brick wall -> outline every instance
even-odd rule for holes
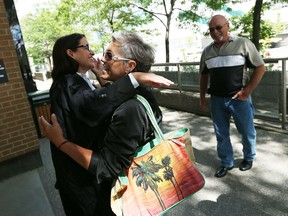
[[[39,149],[39,142],[31,112],[30,106],[18,62],[16,51],[14,47],[11,33],[9,27],[9,25],[3,0],[0,0],[0,57],[3,61],[5,66],[8,78],[8,82],[4,83],[0,83],[0,162],[6,161],[10,159],[19,157]]]

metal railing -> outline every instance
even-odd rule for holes
[[[287,62],[288,58],[268,58],[264,60],[266,67],[266,72],[262,80],[258,86],[254,91],[252,97],[255,105],[256,100],[256,112],[257,116],[264,118],[269,118],[276,121],[280,121],[282,129],[286,130],[287,118]],[[199,68],[200,62],[179,62],[177,63],[157,63],[152,66],[151,71],[155,73],[163,76],[173,81],[175,84],[175,86],[163,88],[166,89],[170,89],[177,90],[181,93],[186,91],[189,92],[199,92]],[[257,107],[259,108],[257,111]]]

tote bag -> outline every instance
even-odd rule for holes
[[[179,129],[166,134],[163,134],[157,123],[150,106],[146,99],[141,96],[137,95],[137,99],[145,106],[146,111],[153,126],[156,139],[139,148],[132,159],[131,165],[129,169],[125,169],[118,179],[112,189],[111,198],[111,205],[113,210],[117,216],[137,216],[160,215],[181,202],[186,198],[203,188],[205,182],[204,178],[195,165],[195,161],[189,129],[185,128]]]

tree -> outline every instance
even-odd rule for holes
[[[240,28],[243,30],[239,33],[243,35],[244,35],[251,39],[251,40],[254,44],[258,50],[264,49],[266,45],[270,43],[270,39],[274,36],[276,35],[276,27],[270,24],[264,20],[262,18],[263,13],[267,10],[269,10],[272,6],[278,2],[282,2],[283,3],[288,2],[287,0],[277,1],[277,0],[266,2],[263,3],[263,0],[255,0],[255,4],[253,8],[245,15],[241,18],[237,17],[232,19],[235,26],[235,28]]]
[[[263,2],[263,0],[256,0],[254,8],[253,17],[253,30],[252,41],[255,45],[258,50],[259,50],[260,46],[259,44],[260,28],[261,14]]]
[[[178,24],[184,26],[185,22],[188,26],[196,22],[200,22],[203,16],[202,10],[197,10],[204,5],[208,9],[213,10],[217,10],[224,9],[228,11],[231,9],[225,5],[231,1],[227,0],[195,0],[170,0],[168,4],[166,0],[135,0],[131,4],[149,14],[155,18],[160,21],[160,23],[164,26],[165,30],[165,42],[166,58],[166,62],[170,62],[170,26],[174,16],[175,17],[175,21],[179,21]],[[234,3],[240,1],[233,0]]]
[[[83,1],[75,0],[62,0],[59,6],[59,11],[61,11],[62,16],[66,17],[67,24],[72,24],[76,22],[80,22],[92,31],[97,33],[99,40],[100,38],[99,44],[102,50],[103,51],[107,42],[111,40],[111,33],[121,30],[128,30],[135,31],[142,26],[152,21],[151,16],[146,14],[132,6],[130,2],[125,0],[92,0],[88,1],[82,0]]]
[[[253,30],[252,41],[255,45],[258,50],[260,49],[260,45],[259,42],[260,38],[261,20],[261,16],[263,4],[263,0],[256,0],[255,3],[253,15]],[[274,0],[272,1],[274,4],[279,2],[286,3],[288,2],[287,0]],[[272,2],[269,2],[265,4],[269,4]],[[268,8],[269,10],[269,7]]]
[[[272,4],[275,4],[279,2],[288,2],[287,0],[274,0],[270,2],[263,3],[263,0],[255,0],[255,4],[253,9],[254,10],[250,11],[250,14],[253,18],[251,23],[250,23],[252,27],[251,32],[250,38],[255,45],[258,50],[260,49],[260,45],[259,42],[261,38],[261,33],[262,35],[265,31],[260,29],[264,29],[264,27],[268,27],[268,29],[272,29],[267,25],[267,22],[264,22],[261,18],[261,16],[264,11],[265,10],[270,8]],[[228,12],[231,12],[231,8],[227,7],[228,3],[240,3],[246,1],[244,0],[228,0],[222,1],[216,0],[218,1],[210,0],[200,1],[196,0],[192,0],[190,1],[206,4],[208,9],[219,10],[224,10]],[[181,14],[180,19],[185,20],[191,20],[195,22],[195,21],[199,20],[199,15],[196,11],[198,10],[193,10],[189,11],[186,11]]]
[[[52,50],[52,45],[58,36],[74,31],[84,33],[91,40],[93,50],[103,52],[106,45],[111,39],[111,33],[120,30],[128,30],[148,33],[149,31],[142,27],[154,20],[160,22],[165,27],[165,56],[166,62],[170,62],[170,37],[171,23],[173,22],[181,28],[191,28],[195,29],[202,24],[210,19],[215,10],[223,10],[231,13],[231,8],[228,7],[229,3],[238,3],[244,1],[238,0],[162,0],[102,0],[79,0],[62,0],[58,3],[49,3],[56,6],[37,11],[37,14],[31,14],[25,20],[25,24],[23,28],[24,41],[28,44],[27,48],[29,55],[33,57],[35,63],[39,63],[44,62],[44,59],[50,59],[49,55]],[[251,37],[257,48],[257,41],[259,44],[260,32],[260,25],[263,30],[261,19],[261,9],[263,6],[263,0],[255,0],[255,5],[253,13],[253,26]],[[275,0],[272,2],[288,2],[284,0],[280,1]],[[157,32],[150,29],[150,34]]]
[[[55,40],[59,37],[69,33],[73,32],[73,27],[65,25],[63,20],[61,16],[59,16],[57,10],[54,8],[38,8],[37,14],[29,13],[24,19],[22,28],[23,32],[23,36],[24,40],[27,45],[27,51],[28,55],[32,58],[35,65],[40,65],[48,62],[49,69],[50,71],[52,66],[51,59],[52,51]]]
[[[170,27],[171,23],[172,15],[173,14],[176,1],[177,0],[170,0],[170,5],[166,4],[166,1],[164,0],[160,0],[162,1],[155,1],[154,3],[156,6],[156,11],[150,10],[145,7],[135,4],[132,3],[134,6],[140,9],[154,17],[160,21],[163,25],[165,29],[165,42],[166,58],[166,62],[169,62],[170,50],[170,39],[169,41],[170,35]],[[152,1],[138,1],[143,5],[148,6],[152,4],[154,9],[154,5],[152,3]],[[162,13],[156,12],[161,5],[163,8]],[[166,22],[164,22],[161,18],[161,16],[163,16],[166,18]]]
[[[271,41],[270,39],[276,35],[276,27],[264,20],[260,19],[259,23],[260,21],[261,28],[259,31],[255,29],[254,24],[255,26],[255,21],[253,17],[254,12],[255,13],[254,6],[248,13],[243,15],[244,16],[236,16],[232,17],[232,23],[234,27],[231,31],[235,30],[240,29],[239,35],[242,36],[246,37],[252,40],[258,50],[264,50],[268,45]],[[261,7],[261,13],[262,15],[265,10],[267,10],[271,7],[271,3],[264,3]]]
[[[144,13],[138,9],[136,10],[125,0],[118,1],[112,0],[92,0],[88,1],[68,0],[62,0],[58,3],[56,3],[51,0],[50,2],[42,3],[34,13],[34,14],[31,13],[26,16],[23,21],[23,35],[25,42],[27,45],[27,53],[33,60],[34,64],[38,65],[47,62],[51,70],[51,58],[52,50],[55,40],[59,37],[74,32],[84,33],[91,41],[93,50],[97,52],[103,51],[108,41],[110,41],[112,32],[120,30],[127,30],[136,31],[137,27],[144,25],[152,20],[151,16]],[[96,41],[99,43],[92,43]]]

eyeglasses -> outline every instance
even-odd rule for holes
[[[79,45],[74,48],[83,48],[89,51],[91,51],[89,44],[84,44],[86,45]]]
[[[221,25],[223,26],[219,25],[209,28],[210,33],[213,32],[214,32],[214,30],[220,31],[218,30],[220,30],[227,24],[229,23],[224,23],[226,24]]]
[[[106,61],[110,61],[115,60],[113,61],[119,60],[121,60],[128,61],[132,59],[124,58],[116,56],[113,55],[112,52],[108,51],[104,53],[103,56],[104,57]]]

